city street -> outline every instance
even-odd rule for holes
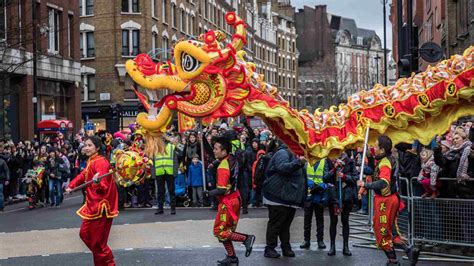
[[[114,222],[109,242],[119,265],[213,265],[215,261],[224,257],[225,251],[212,235],[212,226],[215,213],[206,208],[180,208],[175,216],[171,216],[168,209],[163,216],[155,216],[153,209],[128,209],[121,212]],[[81,220],[74,212],[81,206],[82,195],[76,193],[67,198],[59,209],[42,208],[30,211],[26,209],[26,202],[7,207],[4,213],[0,215],[0,265],[61,265],[67,261],[67,265],[92,265],[92,256],[79,238],[78,231]],[[242,265],[321,265],[380,265],[386,262],[382,252],[372,249],[352,248],[353,257],[342,256],[342,240],[338,239],[337,253],[336,257],[328,257],[325,251],[316,249],[315,242],[310,250],[300,250],[298,246],[302,240],[303,213],[299,210],[292,226],[292,244],[297,258],[268,259],[263,257],[267,210],[263,209],[249,209],[249,214],[242,216],[238,227],[239,231],[256,235],[257,239],[253,253],[248,259],[243,256],[243,247],[235,246]],[[446,265],[446,263],[420,262],[419,265]],[[329,221],[326,214],[325,225],[327,234]],[[328,235],[325,235],[325,243],[329,244]],[[352,239],[351,244],[358,241]]]

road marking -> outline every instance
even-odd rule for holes
[[[210,248],[212,246],[208,245],[204,245],[201,247],[206,248]]]
[[[40,256],[44,257],[49,257],[51,255],[49,254],[44,254]]]
[[[85,254],[91,254],[93,252],[89,251],[84,251]]]
[[[126,224],[122,224],[126,226],[131,225],[128,223],[124,223]]]
[[[154,223],[156,224],[161,224],[162,222],[161,221],[157,221],[157,222]]]
[[[187,219],[189,220],[184,220],[188,222],[193,221],[192,219],[191,219]]]
[[[7,211],[4,211],[3,214],[11,213],[14,212],[22,210],[28,210],[28,206],[24,206],[26,207],[23,207]],[[82,195],[77,195],[79,196],[69,197],[64,199],[63,201],[65,201],[77,198],[82,197]],[[37,208],[40,209],[42,208]]]
[[[59,228],[59,230],[67,230],[67,228]]]
[[[164,249],[173,249],[173,247],[169,246],[165,246]]]
[[[123,250],[127,251],[131,251],[135,249],[133,248],[126,248]]]

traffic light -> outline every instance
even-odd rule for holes
[[[115,120],[119,119],[121,110],[121,105],[119,104],[114,104],[116,103],[110,105],[111,116],[111,119]]]

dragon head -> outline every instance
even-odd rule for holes
[[[194,117],[201,117],[204,123],[209,123],[218,118],[238,115],[249,90],[246,80],[247,69],[253,71],[254,66],[243,61],[242,49],[246,42],[246,26],[243,20],[231,11],[225,15],[226,23],[234,27],[235,31],[231,42],[224,46],[225,34],[219,31],[211,30],[199,36],[198,40],[181,40],[176,43],[173,50],[174,64],[169,60],[166,62],[156,63],[146,54],[140,54],[135,59],[126,61],[126,70],[130,77],[141,87],[146,90],[149,99],[137,92],[148,113],[140,113],[137,117],[137,123],[150,135],[156,138],[164,131],[171,120],[174,113],[178,113],[179,123],[183,131],[194,125]],[[158,101],[156,94],[157,90],[168,90],[168,94]]]

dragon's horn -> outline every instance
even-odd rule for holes
[[[226,46],[228,47],[227,48],[231,50],[235,53],[240,50],[242,50],[247,41],[246,38],[247,33],[246,29],[246,25],[244,21],[238,16],[233,12],[228,12],[225,16],[226,23],[229,25],[233,26],[235,28],[235,32],[233,36],[232,37],[232,42]]]

